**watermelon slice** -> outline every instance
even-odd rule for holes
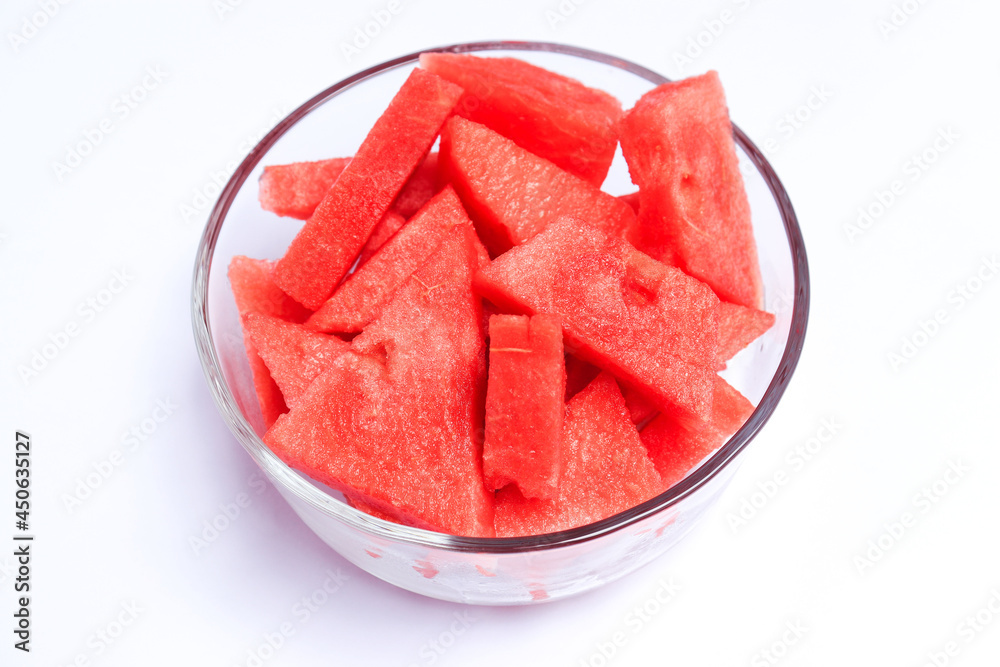
[[[531,498],[553,498],[557,496],[560,470],[562,464],[561,449],[566,377],[561,326],[557,317],[545,314],[532,316],[494,315],[489,322],[490,345],[483,464],[488,489],[499,489],[510,483],[516,484],[524,497]]]
[[[763,288],[747,199],[722,86],[717,73],[711,71],[703,75],[662,85],[644,94],[620,122],[621,146],[633,180],[639,186],[641,207],[639,249],[658,259],[673,263],[708,284],[721,299],[756,309],[763,306]]]
[[[244,318],[244,328],[281,391],[287,406],[293,408],[313,380],[335,359],[350,349],[350,344],[334,336],[314,332],[300,324],[292,323],[273,317],[257,313],[248,313]]]
[[[549,312],[561,316],[564,333],[577,356],[644,390],[657,402],[657,406],[688,424],[709,418],[711,410],[713,370],[717,360],[718,299],[707,286],[674,268],[660,264],[632,248],[627,242],[607,235],[582,222],[564,218],[550,224],[540,235],[498,257],[476,277],[475,286],[482,296],[514,312],[532,313]]]
[[[696,466],[725,443],[746,421],[754,410],[754,406],[734,388],[720,377],[714,376],[714,396],[711,420],[696,429],[689,429],[662,414],[649,423],[639,434],[662,480],[664,491],[683,478]]]
[[[265,437],[265,441],[284,461],[342,492],[360,505],[370,507],[402,523],[463,535],[493,537],[492,498],[484,485],[476,433],[482,424],[482,399],[485,388],[485,346],[480,327],[478,302],[471,290],[471,275],[480,265],[481,249],[470,226],[455,227],[432,257],[402,286],[377,320],[352,342],[352,351],[335,359],[327,370],[313,382],[294,409],[279,419]]]
[[[426,53],[419,56],[422,67],[462,87],[466,91],[456,109],[457,114],[495,130],[527,150],[552,162],[598,187],[602,185],[613,159],[617,144],[615,125],[622,113],[620,102],[606,92],[587,87],[578,81],[513,58],[480,58],[475,56],[441,53]]]
[[[258,199],[263,209],[280,215],[304,220],[309,218],[330,187],[335,182],[352,158],[333,158],[325,160],[266,166],[259,180]]]
[[[278,288],[271,279],[274,262],[236,255],[229,263],[228,274],[238,311],[242,317],[250,313],[259,313],[298,323],[305,321],[310,313]],[[264,428],[269,428],[280,414],[288,411],[281,392],[258,353],[244,324],[243,329],[244,342],[263,421]]]
[[[454,191],[449,187],[433,199],[408,222],[367,262],[359,267],[309,319],[306,325],[318,331],[333,332],[359,332],[373,320],[399,287],[437,248],[450,230],[457,225],[472,225]]]
[[[617,383],[608,373],[602,373],[586,388],[575,396],[566,407],[563,447],[564,465],[557,499],[525,499],[516,487],[509,486],[497,493],[495,516],[497,537],[509,537],[538,534],[570,529],[606,518],[646,501],[662,491],[662,482],[630,419]]]
[[[474,221],[488,249],[497,255],[532,238],[554,219],[569,215],[591,223],[611,235],[622,236],[637,225],[636,215],[628,205],[586,181],[533,154],[485,126],[454,116],[446,123],[441,135],[441,168],[444,175],[454,186]]]
[[[728,360],[768,330],[775,323],[775,315],[766,312],[722,301],[720,305],[719,314],[719,334],[718,367],[724,368]]]
[[[258,198],[263,209],[284,216],[305,220],[309,218],[352,158],[347,157],[268,166],[264,168],[259,184]],[[392,205],[391,211],[406,218],[410,217],[438,192],[438,152],[431,152],[410,177]]]
[[[444,121],[462,94],[460,88],[418,68],[412,72],[368,135],[354,157],[331,187],[312,215],[293,240],[285,255],[275,266],[274,281],[288,294],[311,309],[319,308],[351,267],[380,218],[385,214],[407,180],[430,149]]]

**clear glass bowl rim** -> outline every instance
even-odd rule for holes
[[[807,259],[801,231],[787,192],[763,154],[734,123],[734,137],[767,183],[782,218],[790,250],[795,287],[789,336],[777,369],[760,402],[746,423],[710,458],[693,473],[663,493],[639,505],[595,523],[559,532],[516,538],[482,538],[450,535],[391,523],[370,516],[325,493],[299,475],[269,450],[243,415],[223,375],[211,334],[208,301],[208,287],[215,246],[232,201],[264,155],[291,127],[317,107],[356,84],[389,70],[415,62],[422,52],[462,53],[499,50],[552,52],[592,60],[630,72],[657,86],[670,80],[642,66],[611,55],[579,47],[547,42],[519,41],[486,41],[431,48],[395,58],[357,73],[333,85],[308,100],[283,119],[252,149],[227,182],[210,214],[196,254],[192,290],[192,319],[196,346],[211,394],[227,425],[258,465],[304,502],[374,537],[451,551],[500,554],[539,551],[588,541],[623,529],[643,519],[674,507],[717,475],[743,451],[772,414],[788,384],[801,355],[808,316],[810,291]]]

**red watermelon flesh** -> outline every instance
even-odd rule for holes
[[[318,331],[333,332],[358,332],[379,315],[380,311],[399,287],[435,251],[447,234],[455,225],[472,225],[454,191],[449,187],[433,199],[409,221],[367,262],[359,267],[309,319],[306,325]]]
[[[319,308],[352,266],[375,226],[388,209],[412,173],[426,155],[462,92],[459,87],[418,68],[413,71],[367,136],[354,157],[331,187],[312,215],[295,237],[284,256],[275,266],[274,281],[288,294],[311,309]]]
[[[368,261],[406,222],[406,218],[390,209],[382,218],[376,226],[361,252],[358,259],[358,266],[362,265]]]
[[[494,315],[489,321],[489,363],[483,460],[484,474],[488,489],[499,489],[510,483],[515,483],[526,498],[557,498],[560,471],[562,463],[561,450],[566,377],[561,326],[558,317],[540,313],[531,317],[514,315]]]
[[[623,240],[608,236],[584,223],[567,218],[551,223],[540,235],[498,257],[476,276],[476,288],[482,296],[514,312],[559,314],[569,349],[577,356],[644,390],[657,401],[657,406],[689,424],[709,418],[711,407],[711,387],[717,352],[718,300],[708,287],[677,269],[660,264],[638,252]]]
[[[496,255],[535,236],[552,220],[569,215],[591,223],[611,235],[622,236],[637,225],[636,216],[628,205],[586,181],[533,154],[485,126],[454,116],[443,127],[441,141],[441,169],[446,178],[452,183],[469,212],[489,250]]]
[[[596,187],[601,186],[612,162],[617,144],[615,125],[622,113],[620,102],[608,93],[585,86],[578,81],[513,58],[481,58],[476,56],[440,53],[425,53],[420,56],[420,66],[462,87],[466,90],[454,113],[493,129],[529,151],[588,181]]]
[[[493,499],[484,486],[479,448],[475,435],[482,426],[482,403],[485,386],[485,348],[479,321],[478,301],[471,291],[471,275],[479,266],[481,249],[470,226],[455,227],[431,258],[399,290],[378,319],[353,341],[351,352],[340,357],[312,383],[296,407],[276,423],[264,440],[283,460],[359,502],[401,522],[460,535],[493,537]]]
[[[305,220],[309,218],[352,158],[348,157],[268,166],[264,168],[259,184],[259,201],[263,209],[284,216]],[[410,177],[389,210],[408,219],[439,191],[438,152],[431,152]]]
[[[622,148],[633,180],[639,187],[641,204],[639,249],[658,259],[674,256],[679,267],[710,285],[721,299],[749,307],[760,308],[763,303],[763,289],[748,202],[741,174],[723,89],[717,73],[711,71],[703,75],[664,84],[646,93],[623,118],[619,126]]]
[[[654,399],[650,397],[642,390],[626,384],[620,384],[630,415],[632,421],[640,431],[648,422],[660,412]]]
[[[495,513],[497,537],[510,537],[555,532],[589,524],[630,508],[651,498],[660,492],[662,483],[630,419],[617,383],[609,374],[603,373],[567,404],[563,440],[564,463],[557,499],[527,499],[514,487],[507,487],[497,493]]]
[[[257,313],[249,313],[244,318],[244,328],[281,391],[287,406],[293,409],[311,383],[335,359],[350,349],[350,344],[334,336],[315,332],[302,325]]]
[[[714,396],[711,420],[696,429],[688,429],[666,415],[659,415],[640,432],[641,439],[662,479],[665,490],[683,478],[697,465],[724,444],[745,422],[753,412],[754,406],[734,388],[720,377],[714,376]]]
[[[437,194],[441,190],[438,164],[439,158],[438,151],[430,152],[417,169],[411,176],[394,202],[391,209],[405,218],[410,218]]]
[[[719,314],[719,338],[718,363],[720,368],[724,368],[728,360],[768,330],[775,322],[774,314],[722,301],[720,305]]]
[[[243,256],[234,256],[230,263],[228,274],[238,311],[242,317],[249,313],[259,313],[276,317],[292,322],[303,322],[311,313],[279,289],[271,279],[274,263],[267,260],[253,259]],[[243,329],[244,343],[265,428],[269,428],[279,415],[287,411],[281,392],[256,350],[244,324]]]
[[[265,167],[259,181],[258,199],[263,209],[280,215],[304,220],[309,218],[319,203],[350,161],[350,157],[269,166]]]
[[[639,191],[635,192],[617,196],[617,198],[628,205],[637,216],[639,212]]]

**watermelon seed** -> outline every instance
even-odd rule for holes
[[[496,352],[509,352],[530,353],[534,351],[530,349],[518,348],[492,348],[491,346],[490,351],[491,353]]]

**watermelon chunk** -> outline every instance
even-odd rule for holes
[[[330,187],[335,182],[352,158],[332,158],[332,159],[267,166],[264,169],[259,181],[258,199],[263,209],[280,215],[304,220],[309,218]]]
[[[724,368],[728,360],[768,330],[775,323],[775,316],[767,312],[722,301],[720,305],[719,314],[719,337],[718,364],[719,368]]]
[[[305,220],[309,218],[351,159],[349,157],[266,166],[260,179],[258,198],[263,209],[284,216]],[[438,192],[438,152],[431,152],[409,178],[389,210],[406,218],[411,216]]]
[[[310,312],[288,296],[276,286],[271,278],[274,263],[267,260],[253,259],[243,256],[234,256],[230,263],[228,274],[238,311],[242,317],[250,313],[258,313],[275,317],[291,322],[302,322],[309,317]],[[258,354],[244,323],[243,328],[244,343],[262,416],[264,428],[269,428],[280,414],[288,411],[281,392]]]
[[[444,121],[462,94],[460,88],[418,68],[413,71],[369,133],[354,157],[331,187],[312,215],[293,240],[285,255],[275,266],[274,281],[287,293],[301,303],[314,310],[320,307],[351,267],[378,221],[385,214],[407,180],[429,151]]]
[[[318,331],[335,332],[358,332],[379,315],[381,309],[399,287],[436,250],[453,226],[472,224],[454,191],[449,187],[433,199],[408,222],[367,262],[359,267],[309,319],[306,325]]]
[[[712,419],[696,429],[688,429],[668,416],[662,414],[649,423],[639,434],[661,478],[666,490],[684,477],[696,466],[725,443],[746,421],[754,410],[754,406],[734,388],[720,377],[714,376]]]
[[[490,345],[483,464],[488,489],[499,489],[510,483],[516,484],[524,497],[531,498],[553,498],[557,496],[560,470],[562,464],[561,449],[566,377],[561,327],[558,318],[547,314],[531,316],[494,315],[489,322]]]
[[[710,285],[721,299],[756,309],[763,306],[763,289],[747,196],[744,188],[723,89],[717,73],[712,71],[703,75],[662,85],[644,94],[620,122],[621,146],[633,180],[639,187],[641,205],[639,250],[674,264]]]
[[[257,313],[248,313],[244,318],[244,328],[280,390],[288,407],[293,408],[313,380],[336,358],[350,349],[350,344],[334,336],[314,332],[302,325]]]
[[[441,53],[426,53],[419,56],[422,67],[462,87],[466,92],[456,108],[457,114],[495,130],[527,150],[552,162],[598,187],[602,185],[613,159],[617,144],[615,125],[622,113],[620,102],[608,93],[585,86],[578,81],[513,58],[481,58],[476,56]]]
[[[452,183],[472,217],[488,250],[497,255],[532,238],[554,219],[569,215],[591,223],[611,235],[622,236],[637,225],[636,215],[628,205],[586,181],[533,154],[485,126],[454,116],[445,124],[441,138],[441,169],[446,178]]]
[[[603,373],[567,404],[563,442],[564,466],[557,499],[525,499],[516,487],[509,486],[497,493],[495,516],[497,537],[511,537],[560,531],[588,524],[611,516],[652,498],[662,490],[662,482],[630,419],[617,383],[609,374]]]
[[[708,419],[711,410],[713,370],[717,360],[718,299],[707,286],[675,268],[662,265],[632,248],[626,241],[606,235],[585,223],[566,218],[553,222],[540,235],[500,256],[476,276],[475,286],[482,296],[515,312],[531,313],[548,312],[560,315],[568,345],[577,356],[646,391],[657,403],[658,407],[687,423]]]
[[[286,463],[343,492],[361,507],[370,507],[401,523],[463,535],[494,536],[492,501],[483,480],[479,447],[475,435],[482,426],[482,404],[485,387],[485,346],[480,325],[479,304],[471,289],[471,276],[481,263],[482,249],[470,225],[455,227],[436,251],[398,291],[377,320],[352,342],[352,350],[334,360],[328,369],[311,384],[294,409],[282,416],[265,436],[265,441]]]

